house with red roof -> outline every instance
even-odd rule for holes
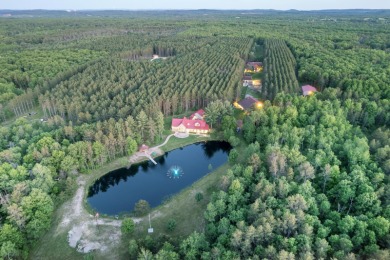
[[[191,115],[190,118],[173,118],[172,121],[171,127],[172,131],[177,132],[184,133],[188,133],[205,134],[210,132],[210,128],[209,126],[203,118],[205,113],[203,109],[200,109]]]
[[[317,92],[317,89],[314,87],[310,85],[304,85],[306,86],[302,86],[302,91],[304,96],[312,95],[313,93]]]

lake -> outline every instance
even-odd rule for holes
[[[148,201],[152,208],[158,206],[172,195],[182,190],[228,161],[228,152],[232,149],[228,142],[212,141],[194,144],[168,152],[162,156],[155,158],[157,165],[155,165],[150,161],[134,164],[129,168],[123,168],[110,172],[99,179],[89,188],[87,201],[93,209],[100,213],[112,215],[133,211],[136,202],[142,199]]]

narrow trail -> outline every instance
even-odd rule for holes
[[[56,234],[67,233],[69,246],[75,248],[78,252],[87,253],[94,250],[99,250],[103,253],[108,252],[119,245],[121,233],[120,229],[122,221],[120,220],[116,220],[103,218],[95,219],[92,215],[87,212],[83,206],[83,200],[85,196],[85,187],[86,183],[83,176],[80,176],[77,181],[79,186],[73,198],[69,201],[63,204],[59,209],[64,213],[60,222],[56,230]],[[142,219],[134,219],[135,222],[140,222]],[[107,230],[107,234],[102,233],[102,230]]]
[[[155,148],[159,148],[167,144],[167,143],[171,137],[175,135],[176,134],[172,134],[168,136],[167,137],[163,143],[157,146],[151,148],[151,149]]]

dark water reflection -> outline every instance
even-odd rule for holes
[[[113,171],[103,176],[99,179],[89,188],[88,201],[93,208],[98,212],[112,215],[132,211],[136,202],[142,199],[147,200],[152,207],[157,206],[170,196],[178,192],[191,184],[210,172],[209,165],[214,169],[224,164],[227,160],[231,146],[225,142],[212,141],[208,142],[194,144],[167,153],[154,160],[159,164],[155,165],[149,161],[133,165],[129,168],[124,168]],[[183,170],[184,174],[178,179],[170,179],[167,175],[169,168],[176,165],[180,166]]]

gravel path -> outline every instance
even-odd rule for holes
[[[83,201],[85,193],[85,182],[83,178],[85,176],[80,176],[78,179],[79,188],[73,198],[69,201],[63,204],[60,209],[64,214],[60,223],[57,228],[56,232],[57,234],[67,232],[69,246],[75,248],[78,252],[87,253],[91,251],[99,250],[103,253],[107,252],[108,254],[111,250],[115,250],[120,243],[121,232],[120,229],[122,221],[121,220],[117,220],[102,218],[96,219],[83,208]],[[133,220],[137,223],[142,220],[139,218]]]

